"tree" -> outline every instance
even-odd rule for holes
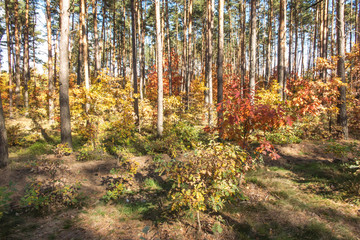
[[[217,102],[222,105],[223,99],[223,72],[224,52],[224,0],[219,0],[219,23],[218,21],[219,26],[219,30],[218,49],[218,57],[217,80],[218,84],[217,95]],[[221,134],[221,126],[223,115],[222,106],[221,106],[219,111],[218,112],[218,125],[220,129],[220,136]]]
[[[265,78],[266,84],[267,86],[270,80],[271,70],[271,49],[272,31],[272,27],[273,11],[272,0],[268,0],[268,7],[269,5],[268,14],[268,35],[267,48],[266,63]]]
[[[345,72],[345,33],[344,10],[344,0],[337,0],[337,19],[336,23],[337,27],[337,49],[339,58],[337,64],[337,74],[341,79],[344,84],[346,83]],[[343,130],[343,135],[346,140],[348,137],[348,125],[347,121],[346,98],[346,86],[341,84],[340,89],[340,99],[339,108],[338,123],[342,126]]]
[[[51,17],[50,0],[46,0],[46,14],[47,20],[46,18],[47,28],[47,33],[48,53],[48,88],[49,92],[48,99],[48,110],[49,120],[50,124],[54,123],[54,90],[55,92],[54,83],[54,75],[52,51],[52,38],[51,40],[52,35],[51,22]]]
[[[279,23],[279,27],[278,48],[278,80],[280,87],[280,96],[283,101],[284,98],[284,88],[286,79],[285,76],[285,55],[286,35],[286,0],[280,0],[280,6]]]
[[[13,118],[13,93],[12,84],[13,80],[12,67],[12,46],[10,38],[10,30],[9,11],[9,0],[5,0],[5,10],[6,28],[7,42],[8,62],[8,67],[9,87],[9,117],[12,118]]]
[[[135,0],[131,0],[131,11],[132,31],[132,64],[133,78],[133,82],[134,94],[137,95],[138,91],[137,82],[137,62],[136,43],[136,27],[135,4]],[[135,118],[135,123],[138,127],[139,123],[139,104],[138,97],[139,96],[135,96],[134,106]]]
[[[85,0],[81,0],[80,3],[80,27],[81,29],[80,34],[81,32],[80,38],[82,38],[82,44],[79,46],[82,47],[82,61],[84,72],[84,76],[85,88],[88,92],[90,89],[90,79],[89,75],[88,54],[88,45],[87,40],[86,13],[86,4]],[[88,112],[90,108],[89,99],[87,99],[85,106],[85,111]]]
[[[29,0],[25,0],[25,17],[24,36],[24,56],[23,60],[24,76],[24,100],[26,112],[28,115],[29,101],[28,82],[30,81],[30,77],[29,56]]]
[[[251,14],[250,19],[251,23],[250,44],[250,61],[249,82],[249,88],[251,100],[253,102],[255,94],[255,84],[256,64],[256,46],[257,42],[256,35],[257,37],[256,20],[256,0],[251,0]]]
[[[163,78],[162,57],[162,50],[163,50],[162,46],[161,25],[160,20],[161,22],[160,11],[160,4],[159,0],[155,0],[156,23],[156,43],[157,47],[156,51],[157,57],[157,66],[158,88],[158,106],[157,115],[158,113],[157,120],[157,132],[159,136],[163,136]]]
[[[9,160],[8,157],[8,147],[6,130],[5,125],[5,121],[3,111],[2,101],[1,96],[1,91],[0,93],[0,167],[3,167],[7,165]]]
[[[67,144],[69,148],[72,148],[71,125],[70,111],[69,102],[69,12],[70,0],[60,0],[60,16],[61,20],[60,24],[60,69],[59,78],[60,92],[59,96],[60,106],[60,111],[61,133],[61,141],[63,144]]]
[[[21,83],[20,74],[20,48],[19,25],[19,7],[18,0],[15,0],[14,3],[14,11],[15,23],[14,27],[15,41],[15,74],[16,86],[15,90],[16,100],[16,104],[19,109],[20,105],[20,87]]]
[[[97,9],[97,0],[92,0],[92,12],[93,16],[94,32],[94,42],[95,46],[94,63],[95,61],[94,68],[95,76],[97,76],[100,69],[101,68],[99,48],[98,32]]]

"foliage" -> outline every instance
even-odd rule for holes
[[[179,153],[194,149],[199,142],[199,138],[200,130],[192,125],[186,121],[180,121],[176,124],[172,124],[166,125],[164,130],[164,134],[162,138],[155,139],[151,139],[147,144],[146,148],[147,152],[164,153],[168,154],[172,157],[176,157]]]
[[[105,72],[101,72],[97,79],[92,84],[90,90],[86,90],[84,86],[73,87],[71,91],[72,115],[74,126],[74,132],[78,134],[95,146],[100,145],[101,141],[106,138],[112,141],[121,142],[132,136],[132,132],[135,128],[134,121],[133,105],[132,88],[129,82],[124,85],[122,79],[108,76]],[[90,107],[87,113],[84,108],[87,103]]]
[[[75,206],[79,204],[79,198],[80,196],[78,191],[81,185],[78,183],[71,185],[66,184],[60,181],[55,182],[37,181],[33,181],[27,188],[25,194],[21,199],[20,203],[22,207],[25,207],[31,210],[40,210],[47,206],[49,208],[53,207],[64,206]]]
[[[17,124],[7,127],[7,133],[8,145],[10,146],[14,146],[19,145],[21,141],[21,137],[23,133],[22,131],[23,127],[21,124],[17,123]]]
[[[9,187],[5,186],[1,186],[0,189],[0,220],[5,212],[6,214],[10,207],[11,197],[13,194],[15,190],[12,184],[10,182]]]
[[[159,171],[166,174],[169,180],[173,181],[173,185],[169,195],[172,202],[172,210],[179,210],[184,207],[193,209],[203,211],[209,208],[218,211],[223,207],[227,197],[236,193],[239,189],[240,180],[243,172],[250,167],[251,162],[247,153],[239,147],[234,145],[218,143],[213,141],[207,146],[203,146],[196,150],[194,155],[188,156],[188,160],[181,161],[177,160],[165,161],[160,160],[158,164]]]
[[[59,158],[61,157],[70,155],[72,152],[71,148],[69,147],[67,143],[61,143],[57,145],[52,149],[55,155]]]
[[[119,163],[119,167],[118,168],[114,168],[109,172],[114,176],[108,176],[102,179],[102,185],[106,185],[106,192],[104,196],[103,194],[102,200],[106,202],[119,200],[123,194],[124,194],[129,183],[129,182],[133,180],[133,178],[137,171],[138,164],[135,162],[126,159],[122,159]]]
[[[276,84],[269,90],[261,90],[252,103],[249,93],[242,93],[237,82],[233,82],[228,88],[223,105],[218,106],[217,110],[220,111],[221,107],[223,108],[223,121],[221,124],[221,130],[223,134],[223,137],[238,142],[242,147],[249,148],[250,143],[254,141],[250,137],[251,134],[255,134],[256,140],[260,139],[262,135],[280,128],[286,124],[292,125],[292,119],[286,116],[286,108],[280,103],[277,91],[278,87]],[[271,153],[275,152],[270,148],[265,148]],[[270,101],[271,99],[275,99],[275,101]]]

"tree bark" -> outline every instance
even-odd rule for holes
[[[81,33],[80,37],[82,38],[82,61],[84,72],[84,76],[85,88],[88,92],[90,89],[90,78],[89,73],[88,56],[88,52],[87,31],[87,27],[86,6],[87,8],[85,0],[81,0],[81,11],[80,15],[81,23],[80,27],[81,29],[80,33]],[[90,107],[89,99],[87,96],[86,100],[85,109],[86,113],[89,111]]]
[[[46,0],[46,15],[47,33],[48,53],[48,89],[49,93],[48,98],[48,111],[49,123],[52,124],[54,123],[54,89],[55,91],[54,84],[54,70],[53,66],[52,45],[52,39],[51,18],[51,13],[50,4],[51,0]]]
[[[344,0],[337,0],[337,22],[336,20],[337,26],[337,49],[338,53],[337,53],[339,57],[337,65],[337,72],[338,76],[344,84],[346,83],[345,72],[345,32],[344,9]],[[338,122],[342,127],[344,139],[348,139],[349,135],[348,130],[347,116],[346,103],[346,86],[343,84],[340,88],[340,98],[339,109]]]
[[[132,64],[133,78],[133,82],[134,94],[137,95],[138,91],[137,80],[137,61],[136,42],[136,28],[135,24],[136,19],[135,12],[135,0],[131,0],[131,11],[132,31]],[[136,126],[139,126],[139,113],[138,96],[134,96],[134,100],[135,122]]]
[[[28,115],[29,105],[29,97],[28,84],[30,80],[30,67],[29,60],[30,62],[29,45],[29,0],[25,0],[25,19],[24,38],[24,56],[23,60],[24,76],[24,99],[25,111],[26,111],[25,115]]]
[[[253,103],[255,94],[255,85],[256,65],[256,51],[257,37],[256,20],[257,22],[256,13],[256,0],[251,0],[251,12],[250,21],[251,25],[250,40],[250,47],[249,45],[250,51],[250,60],[249,81],[249,87],[250,99],[251,103]]]
[[[223,111],[222,107],[223,97],[223,73],[224,51],[224,0],[219,0],[219,20],[218,24],[219,28],[218,49],[217,78],[217,84],[218,82],[217,91],[217,99],[218,107],[220,106],[219,110],[218,111],[218,126],[220,130],[219,133],[221,139],[222,137],[222,131]]]
[[[60,111],[61,133],[61,141],[63,144],[67,144],[69,148],[72,148],[71,125],[70,111],[69,102],[69,14],[70,0],[60,0],[60,12],[61,24],[60,29],[61,33],[60,40],[60,73],[59,77],[60,93]]]
[[[157,132],[160,137],[163,135],[163,78],[162,57],[162,42],[161,29],[161,25],[160,20],[161,22],[160,9],[160,4],[159,0],[155,0],[156,23],[156,41],[157,47],[156,51],[157,55],[157,66],[158,88],[158,106],[157,115],[158,113],[157,120]]]
[[[271,71],[271,49],[272,31],[273,12],[272,0],[269,0],[268,3],[269,8],[268,13],[268,38],[267,47],[266,66],[265,75],[266,87],[267,87],[270,81]]]
[[[95,50],[94,59],[95,63],[94,68],[95,76],[97,76],[99,71],[101,67],[101,59],[99,49],[98,29],[97,10],[97,0],[92,0],[92,12],[93,16],[94,32],[94,38]]]
[[[5,14],[6,26],[7,44],[8,62],[8,66],[9,86],[9,116],[11,120],[13,117],[13,91],[12,87],[13,82],[12,65],[12,53],[11,48],[12,50],[12,44],[10,38],[10,30],[9,11],[9,0],[5,0]]]
[[[21,83],[20,74],[20,47],[19,24],[19,7],[18,0],[15,0],[14,3],[14,10],[15,22],[14,26],[15,42],[15,75],[16,85],[15,90],[16,100],[16,104],[19,109],[20,105],[20,87]]]
[[[280,11],[279,28],[278,49],[278,80],[280,87],[280,96],[283,101],[285,97],[284,94],[284,87],[286,79],[285,78],[285,55],[286,35],[286,0],[280,0]]]
[[[8,150],[7,135],[5,125],[5,121],[3,111],[2,101],[1,96],[1,91],[0,93],[0,168],[3,167],[4,167],[9,163],[8,154]]]

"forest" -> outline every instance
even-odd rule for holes
[[[135,0],[0,0],[0,239],[278,239],[360,239],[360,4],[359,0]]]

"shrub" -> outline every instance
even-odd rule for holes
[[[211,209],[217,211],[221,209],[227,198],[238,191],[242,175],[251,165],[252,161],[248,153],[243,150],[239,147],[234,145],[218,143],[212,141],[209,146],[204,146],[195,151],[194,155],[190,156],[188,161],[171,160],[167,162],[161,161],[158,163],[159,171],[166,174],[169,180],[173,181],[173,185],[169,195],[172,202],[172,210],[179,210],[184,207],[199,211],[203,211],[207,209]]]
[[[6,214],[10,207],[11,197],[13,194],[15,189],[13,187],[11,183],[10,182],[9,187],[4,186],[0,187],[0,220],[5,212]]]

